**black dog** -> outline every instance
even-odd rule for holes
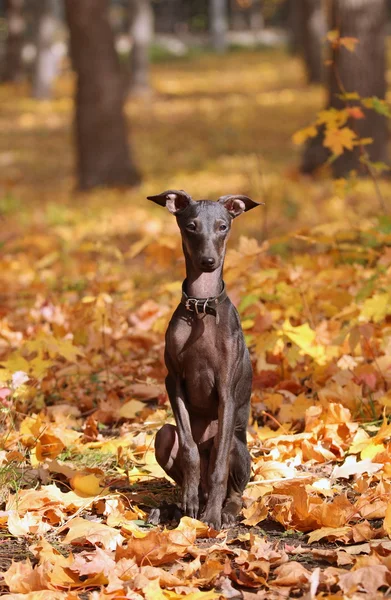
[[[166,424],[157,433],[155,445],[156,459],[165,471],[182,488],[182,509],[186,515],[201,519],[216,529],[232,526],[242,505],[242,493],[250,477],[250,457],[246,442],[246,430],[249,414],[252,379],[252,369],[237,311],[227,296],[222,275],[227,240],[233,218],[259,205],[248,197],[231,195],[222,197],[216,202],[205,200],[195,202],[185,191],[170,190],[147,198],[167,208],[176,217],[181,233],[186,265],[186,278],[184,282],[181,302],[174,313],[166,333],[165,361],[168,371],[166,386],[176,422],[176,427]],[[154,509],[149,517],[151,522],[159,522],[159,510]]]

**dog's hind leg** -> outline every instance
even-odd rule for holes
[[[251,471],[251,458],[246,443],[235,436],[233,446],[231,450],[228,482],[227,491],[227,495],[222,512],[222,527],[230,527],[234,525],[237,517],[242,507],[242,494],[249,480]]]

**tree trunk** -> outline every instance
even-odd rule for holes
[[[75,102],[75,128],[77,155],[78,185],[82,190],[100,186],[114,186],[133,185],[139,182],[139,175],[131,159],[127,142],[127,132],[123,108],[124,92],[119,63],[114,47],[114,41],[108,18],[108,0],[66,0],[65,4],[67,20],[70,28],[70,47],[73,65],[77,75],[77,88]]]
[[[33,96],[38,99],[50,99],[52,96],[52,90],[53,84],[58,72],[60,57],[56,54],[54,46],[55,35],[58,24],[56,16],[57,0],[40,0],[37,4],[38,12],[37,35],[37,53],[33,81]]]
[[[327,22],[323,0],[290,0],[288,8],[289,9],[288,18],[290,33],[290,48],[292,52],[300,54],[304,61],[308,83],[318,83],[324,81],[324,66],[323,51],[325,38],[327,31]]]
[[[302,44],[302,28],[303,18],[302,16],[303,0],[287,0],[287,29],[289,44],[289,51],[293,54],[298,54],[301,52]]]
[[[24,11],[24,0],[6,0],[6,6],[7,32],[6,45],[4,57],[4,67],[2,75],[2,80],[6,82],[19,82],[23,77],[22,49],[26,25]]]
[[[227,0],[210,0],[210,27],[212,47],[217,53],[225,53],[227,46],[227,42],[226,35],[228,28]]]
[[[149,57],[149,49],[153,38],[154,26],[154,16],[150,0],[130,0],[131,20],[130,33],[132,41],[131,62],[130,91],[132,95],[146,95],[151,93],[150,77],[149,68],[150,64]]]
[[[230,0],[230,19],[231,29],[235,31],[241,31],[246,29],[247,25],[246,20],[243,9],[238,4],[237,0]]]
[[[250,8],[250,19],[249,17],[251,31],[256,32],[261,31],[264,27],[264,20],[262,12],[262,0],[252,0]]]
[[[327,31],[326,17],[323,8],[323,0],[299,0],[297,9],[300,13],[301,23],[301,51],[305,64],[307,75],[307,79],[309,83],[318,83],[323,81],[324,67],[323,53],[324,41]]]
[[[387,19],[386,0],[330,0],[331,30],[338,29],[342,37],[358,38],[358,42],[354,52],[350,52],[345,47],[332,49],[332,63],[328,79],[328,107],[340,109],[345,107],[345,103],[339,96],[343,90],[347,92],[357,92],[361,98],[376,96],[381,99],[385,99],[386,87],[386,63],[385,48]],[[371,161],[388,163],[387,146],[387,119],[373,110],[363,109],[365,118],[348,122],[348,124],[360,138],[372,138],[374,142],[366,147]],[[304,172],[311,173],[327,160],[330,154],[323,146],[323,138],[321,134],[309,141],[304,153],[302,168]],[[347,150],[333,162],[333,173],[335,177],[343,177],[354,169],[362,174],[366,174],[366,168],[360,161],[360,151],[357,147],[352,151]]]

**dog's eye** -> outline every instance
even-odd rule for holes
[[[190,223],[186,225],[186,229],[189,231],[194,232],[196,230],[196,226],[195,223]]]
[[[223,231],[221,232],[227,231],[228,228],[226,224],[221,224],[219,227],[219,231]]]

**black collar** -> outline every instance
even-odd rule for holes
[[[209,314],[218,317],[216,307],[223,302],[227,297],[226,288],[223,280],[223,287],[221,292],[218,296],[205,298],[200,298],[190,297],[186,294],[185,290],[186,280],[182,283],[182,292],[181,303],[185,305],[186,309],[191,312],[198,314]]]

